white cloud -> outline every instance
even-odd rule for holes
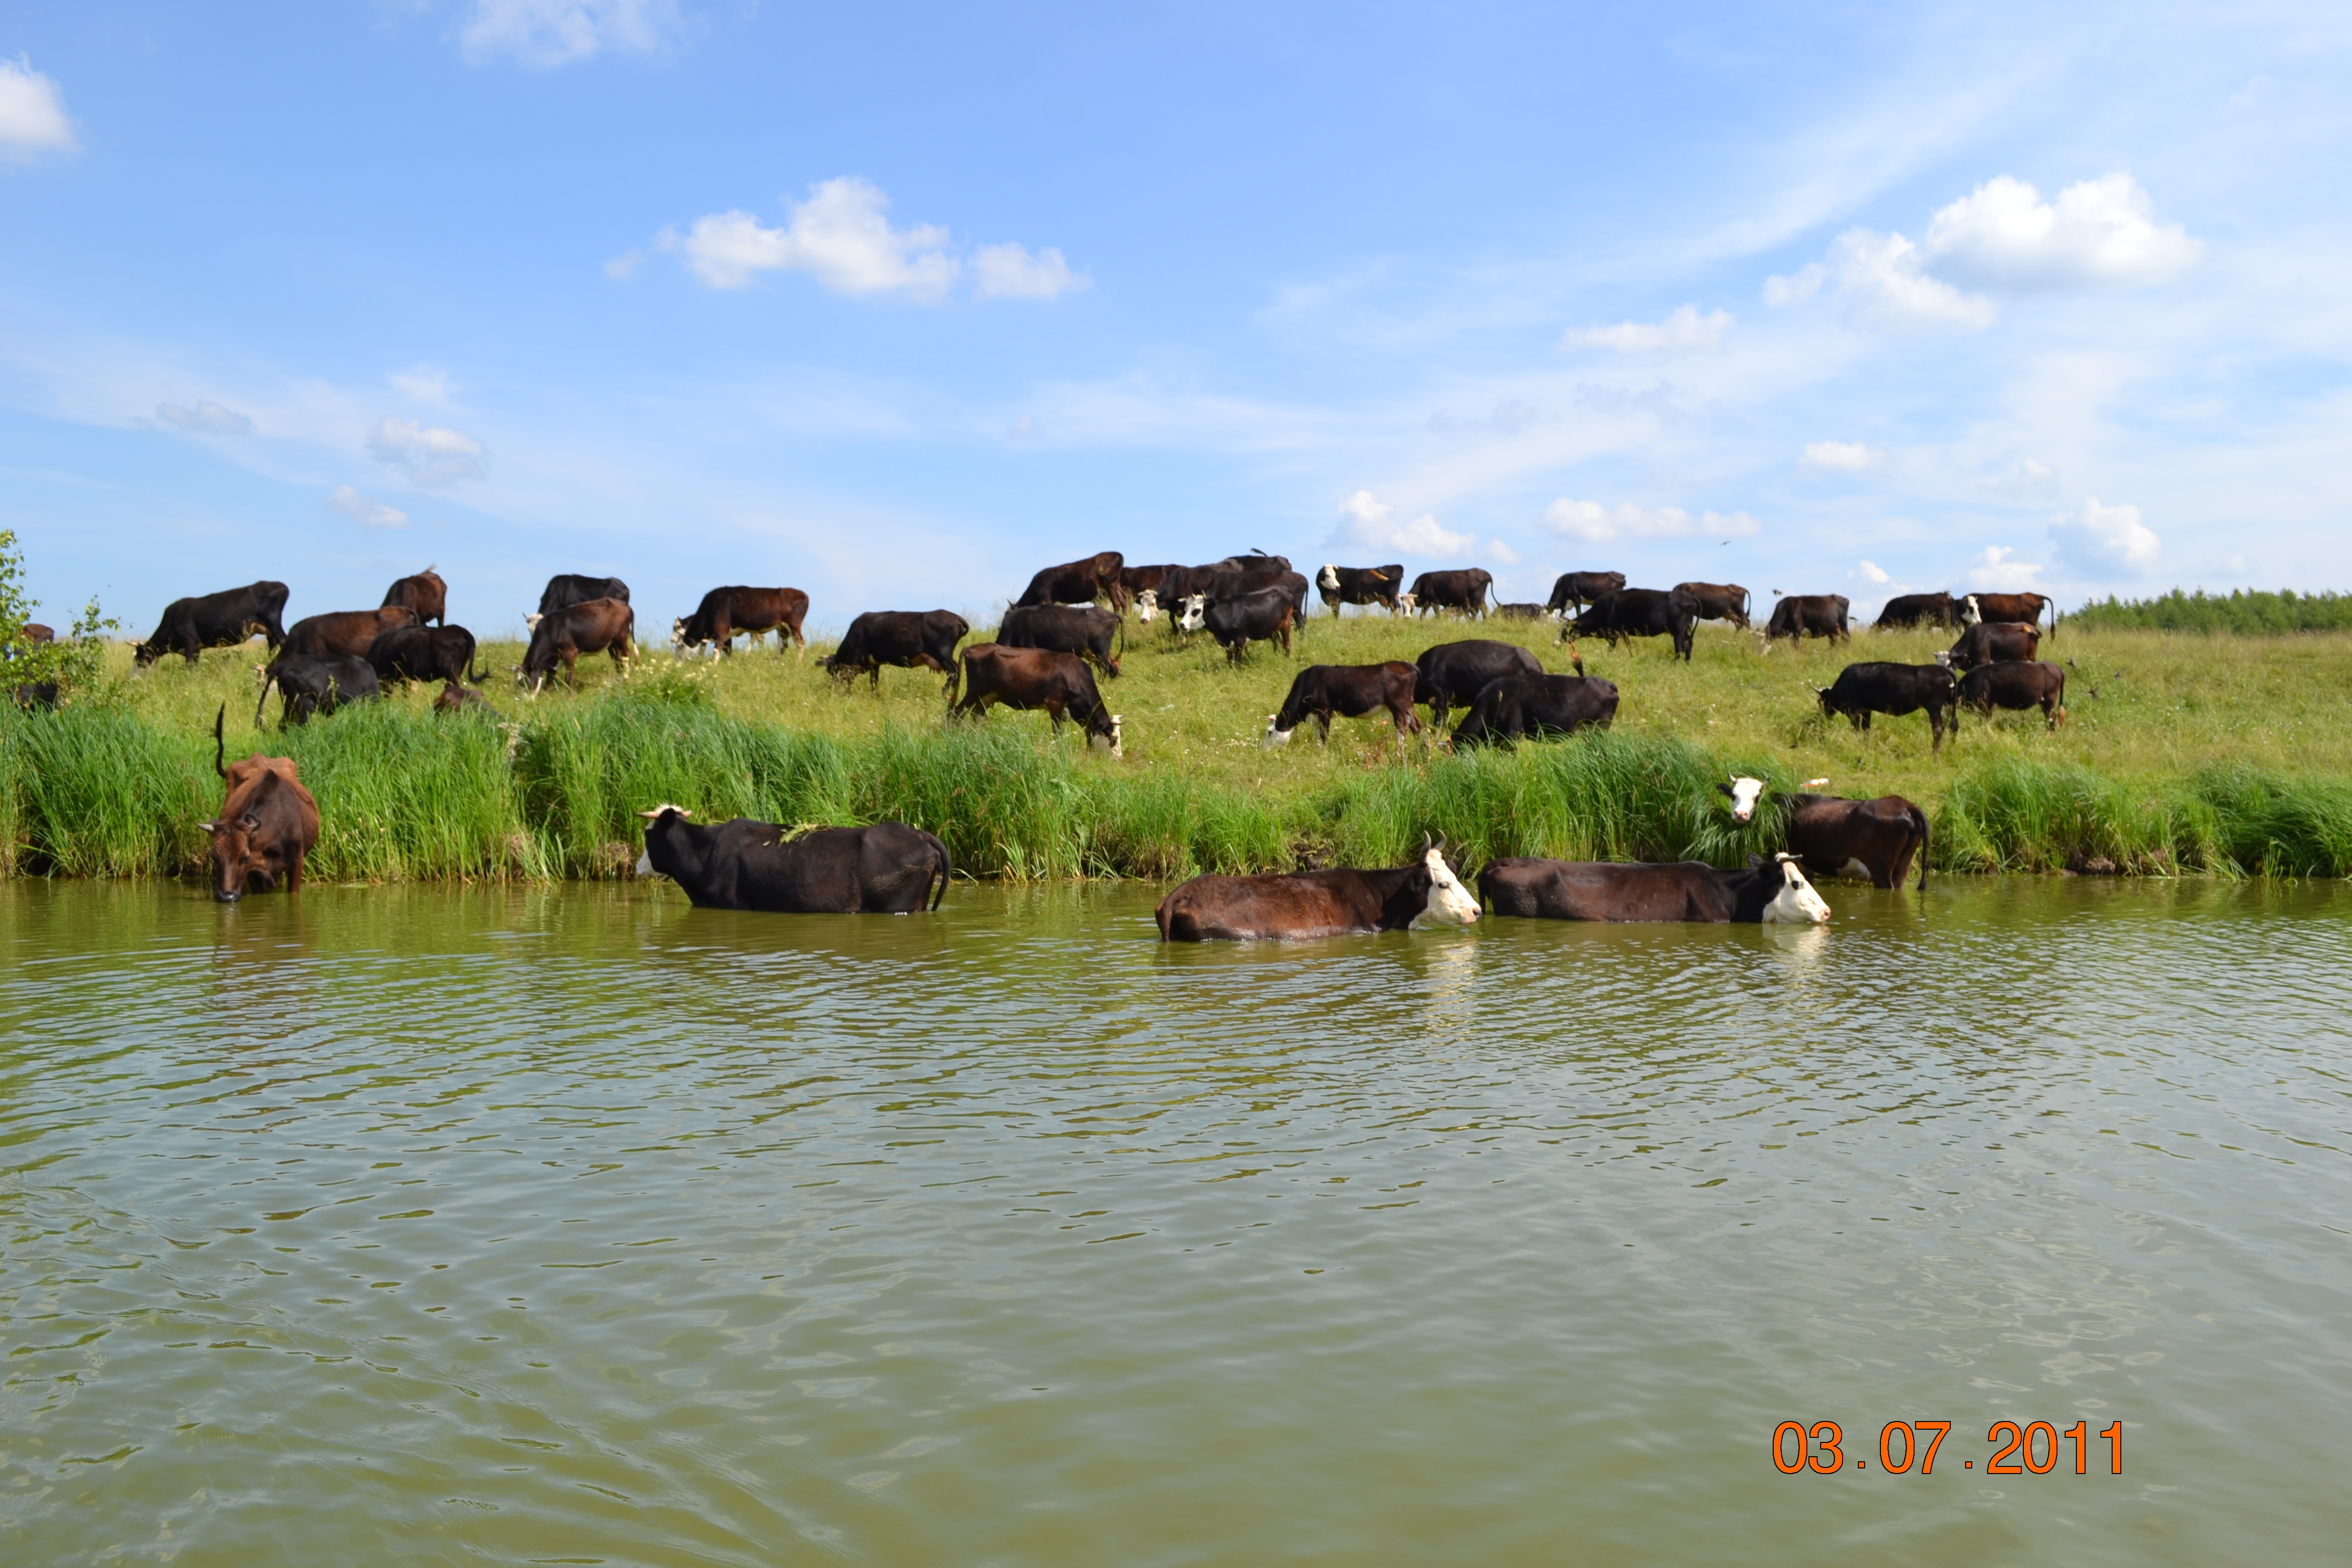
[[[1862,579],[1874,584],[1883,584],[1891,581],[1890,574],[1869,560],[1864,559],[1857,563],[1857,572]]]
[[[1341,521],[1326,542],[1332,546],[1349,546],[1376,552],[1390,552],[1417,557],[1451,558],[1466,555],[1476,545],[1475,534],[1445,530],[1431,513],[1402,524],[1395,520],[1393,506],[1381,501],[1370,489],[1359,489],[1341,502]]]
[[[2095,497],[2087,497],[2082,508],[2053,517],[2048,533],[2070,564],[2087,574],[2143,574],[2154,566],[2162,548],[2159,538],[2143,523],[2138,507],[2127,504],[2103,506]]]
[[[410,521],[407,514],[388,505],[373,500],[347,483],[333,490],[326,499],[329,506],[357,522],[368,527],[395,529],[407,527]]]
[[[21,56],[15,61],[0,60],[0,162],[23,163],[45,152],[70,153],[79,145],[56,81],[31,68],[28,59]]]
[[[405,370],[391,373],[388,379],[395,389],[415,401],[428,403],[440,403],[446,399],[448,392],[448,378],[446,371],[427,364],[420,364]]]
[[[1579,347],[1608,348],[1626,354],[1664,352],[1715,351],[1721,347],[1725,334],[1735,322],[1731,314],[1720,309],[1702,316],[1696,306],[1686,303],[1655,324],[1629,321],[1607,326],[1569,330],[1556,345],[1561,353]]]
[[[1989,546],[1969,563],[1969,584],[1970,589],[1991,592],[2011,592],[2035,590],[2045,566],[2019,561],[2013,549],[1999,546]]]
[[[1802,450],[1801,464],[1804,468],[1850,472],[1859,472],[1880,459],[1884,454],[1858,442],[1820,441],[1807,444]]]
[[[1611,509],[1594,501],[1562,498],[1554,501],[1542,517],[1543,526],[1564,536],[1597,543],[1626,539],[1703,537],[1748,537],[1761,533],[1761,525],[1744,510],[1723,514],[1709,510],[1696,518],[1680,507],[1645,508],[1628,502]]]
[[[249,416],[210,400],[200,400],[192,407],[165,403],[157,406],[154,416],[160,422],[184,432],[211,435],[244,435],[252,433],[254,426]]]
[[[1946,324],[1977,331],[1990,325],[1998,312],[1994,302],[1985,297],[1966,294],[1924,271],[1921,249],[1904,236],[1855,228],[1842,235],[1832,244],[1826,261],[1809,265],[1792,276],[1768,278],[1762,295],[1769,306],[1784,307],[1809,298],[1826,283],[1833,283],[1844,314],[1856,324],[1883,331]]]
[[[1522,558],[1507,542],[1498,538],[1488,540],[1487,551],[1492,557],[1506,564],[1517,564]]]
[[[429,488],[448,485],[482,475],[488,452],[480,441],[453,429],[426,426],[413,420],[385,416],[368,437],[368,447],[380,462],[404,472],[415,484]]]
[[[703,283],[716,289],[743,289],[762,270],[803,270],[834,291],[854,295],[897,293],[930,301],[943,297],[961,271],[961,263],[945,250],[950,239],[945,228],[926,224],[896,230],[887,221],[888,198],[877,185],[857,177],[845,176],[816,184],[807,202],[787,203],[791,218],[785,228],[767,228],[748,212],[733,211],[698,218],[683,239],[667,234],[661,243],[684,249],[688,268]]]
[[[976,294],[982,298],[1053,299],[1065,292],[1091,287],[1091,279],[1070,268],[1058,247],[1046,247],[1034,255],[1019,243],[982,247],[974,255],[972,264]]]
[[[465,57],[478,62],[505,55],[530,68],[547,68],[572,63],[601,53],[640,54],[656,52],[683,36],[685,24],[675,0],[477,0],[457,32]]]
[[[2028,289],[2105,284],[2139,285],[2158,283],[2197,263],[2203,247],[2179,225],[2159,226],[2153,220],[2153,201],[2130,174],[2119,172],[2067,186],[2053,204],[2042,201],[2034,186],[2004,174],[1935,213],[1923,247],[1930,266],[1946,276],[1981,287]]]
[[[2031,457],[2024,457],[1998,475],[1979,482],[1979,488],[1985,492],[2021,501],[2045,500],[2056,498],[2059,490],[2060,473],[2054,467]]]

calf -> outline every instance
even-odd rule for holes
[[[1921,889],[1926,886],[1929,827],[1924,810],[1903,797],[1891,795],[1870,800],[1853,800],[1801,792],[1790,796],[1785,832],[1785,847],[1818,877],[1849,876],[1870,880],[1882,889],[1899,886],[1906,878],[1915,854],[1918,859]],[[1767,787],[1762,780],[1742,775],[1715,787],[1732,800],[1734,821],[1748,823]]]
[[[1332,716],[1360,717],[1385,710],[1391,717],[1401,752],[1405,733],[1420,733],[1423,726],[1413,710],[1419,675],[1414,666],[1398,661],[1361,666],[1312,665],[1297,674],[1279,711],[1270,717],[1263,745],[1286,744],[1298,726],[1310,715],[1317,721],[1322,741],[1328,744]]]
[[[253,724],[258,728],[270,686],[277,685],[282,699],[280,725],[304,723],[312,714],[330,715],[344,703],[379,699],[382,689],[368,659],[348,655],[310,655],[284,650],[264,671]]]
[[[1297,605],[1290,587],[1272,584],[1221,598],[1194,594],[1187,600],[1181,625],[1187,632],[1206,626],[1214,640],[1226,648],[1230,664],[1240,664],[1251,640],[1278,641],[1286,657],[1291,652],[1291,634],[1296,621]]]
[[[939,908],[951,875],[949,852],[940,837],[899,822],[887,821],[865,827],[820,827],[792,835],[774,824],[740,817],[710,828],[688,823],[687,809],[667,804],[639,814],[648,821],[636,875],[660,874],[677,882],[696,907],[791,913],[912,913]]]
[[[1976,668],[1961,678],[1958,689],[1958,704],[1989,717],[1994,708],[2021,710],[2039,706],[2044,711],[2047,727],[2053,731],[2067,717],[2063,704],[2065,676],[2059,664],[2046,661],[2025,662],[2001,661]]]
[[[854,619],[834,654],[821,662],[835,679],[852,682],[860,672],[869,676],[871,688],[877,691],[881,667],[929,668],[946,675],[945,694],[952,701],[957,687],[956,646],[970,631],[965,618],[950,611],[937,609],[926,612],[864,612]]]
[[[1155,917],[1163,941],[1250,940],[1298,940],[1475,924],[1482,911],[1443,858],[1443,847],[1425,841],[1424,854],[1413,864],[1386,870],[1343,868],[1276,875],[1195,877],[1171,891],[1159,904]]]
[[[419,625],[415,613],[403,605],[375,609],[322,614],[299,620],[285,636],[281,651],[292,654],[365,658],[377,638],[386,630]]]
[[[1885,631],[1922,626],[1951,627],[1958,623],[1958,609],[1949,592],[1935,592],[1894,596],[1887,601],[1874,626],[1874,630]]]
[[[300,782],[293,761],[256,753],[236,764],[224,765],[224,704],[215,721],[215,771],[228,787],[215,819],[198,825],[209,836],[214,898],[220,902],[236,902],[248,889],[266,889],[282,880],[287,892],[299,891],[305,858],[319,837],[321,821],[315,801]]]
[[[1675,592],[1685,594],[1693,600],[1697,618],[1727,621],[1742,630],[1750,629],[1750,597],[1748,590],[1740,585],[1686,582],[1676,585]]]
[[[1602,595],[1625,590],[1627,580],[1623,574],[1616,572],[1578,572],[1563,573],[1556,581],[1545,608],[1549,612],[1564,616],[1570,609],[1580,608]]]
[[[1015,603],[1015,607],[1057,604],[1089,604],[1098,597],[1108,597],[1114,611],[1123,615],[1127,605],[1127,592],[1120,579],[1125,562],[1121,552],[1105,551],[1083,559],[1039,570]]]
[[[608,652],[617,671],[625,673],[628,659],[633,658],[634,611],[628,604],[616,598],[597,598],[572,605],[541,616],[533,627],[530,644],[515,675],[519,685],[529,687],[529,695],[535,700],[560,660],[568,687],[577,690],[576,659],[583,653]]]
[[[2000,661],[2030,661],[2036,658],[2041,633],[2036,627],[2021,622],[1978,622],[1969,625],[1949,650],[1937,656],[1937,662],[1962,671]]]
[[[420,625],[428,622],[446,624],[446,583],[431,564],[422,573],[394,580],[382,602],[384,606],[406,607],[414,612]]]
[[[950,710],[950,715],[982,716],[992,703],[1000,702],[1012,709],[1046,710],[1056,733],[1066,715],[1076,721],[1087,734],[1090,748],[1108,750],[1114,758],[1122,758],[1121,716],[1109,713],[1085,663],[1075,655],[1053,650],[1010,647],[989,642],[963,649],[964,695]]]
[[[1688,662],[1692,657],[1698,605],[1681,590],[1625,589],[1601,594],[1562,626],[1561,640],[1570,641],[1589,634],[1599,634],[1613,650],[1622,638],[1664,635],[1670,638],[1674,656]]]
[[[1933,736],[1931,750],[1937,752],[1958,697],[1950,672],[1940,664],[1918,666],[1890,662],[1869,662],[1848,665],[1829,689],[1816,689],[1823,715],[1845,714],[1856,730],[1869,731],[1873,713],[1901,716],[1926,710]]]
[[[1612,723],[1619,703],[1618,688],[1607,679],[1572,675],[1514,675],[1501,676],[1479,690],[1467,717],[1452,737],[1455,748],[1487,742],[1512,743],[1523,737],[1545,738],[1568,735],[1583,727],[1607,728]]]
[[[539,602],[537,616],[542,617],[566,608],[595,599],[610,598],[626,605],[631,599],[627,584],[617,577],[600,577],[573,574],[561,574],[551,577]],[[536,619],[530,623],[536,629]]]
[[[1959,618],[1961,626],[1973,626],[1980,621],[1998,622],[2018,622],[2038,626],[2044,613],[2052,609],[2053,601],[2042,595],[2028,592],[2013,594],[1978,593],[1967,595]],[[2054,638],[2056,621],[2053,612],[2049,634]]]
[[[1092,605],[1045,605],[1008,608],[995,640],[1004,647],[1048,649],[1074,654],[1092,661],[1107,677],[1115,678],[1119,674],[1118,659],[1111,653],[1115,637],[1124,644],[1124,620],[1119,614]]]
[[[460,682],[482,679],[488,673],[470,670],[477,647],[473,634],[462,626],[428,627],[412,626],[394,627],[380,634],[371,644],[365,657],[379,680]]]
[[[482,691],[453,682],[446,687],[436,698],[433,706],[436,715],[455,715],[477,710],[499,716]]]
[[[1849,599],[1840,595],[1786,595],[1776,603],[1761,639],[1768,651],[1776,639],[1784,637],[1800,640],[1808,636],[1823,637],[1832,641],[1851,640],[1848,626]]]
[[[779,651],[787,638],[794,645],[796,660],[806,651],[802,625],[810,605],[809,595],[796,588],[731,585],[714,588],[705,595],[692,616],[673,620],[672,644],[679,656],[709,646],[721,656],[730,656],[733,638],[740,634],[756,639],[772,629],[779,632]]]
[[[1486,612],[1486,600],[1493,580],[1490,573],[1479,568],[1425,572],[1415,578],[1409,593],[1416,613],[1432,614],[1441,609],[1454,609],[1466,616],[1483,616]]]
[[[1482,899],[1499,915],[1525,918],[1605,921],[1680,921],[1813,924],[1827,921],[1832,912],[1805,879],[1794,857],[1782,852],[1772,865],[1751,854],[1744,869],[1724,870],[1696,860],[1668,864],[1561,861],[1538,858],[1506,858],[1487,866],[1477,878]]]
[[[1520,674],[1538,676],[1545,672],[1534,653],[1517,645],[1486,639],[1467,639],[1435,646],[1424,651],[1416,662],[1416,702],[1431,705],[1435,724],[1444,725],[1454,704],[1470,705],[1488,683],[1504,675]]]
[[[1374,567],[1346,567],[1327,563],[1319,571],[1315,581],[1322,600],[1337,619],[1345,605],[1381,605],[1394,614],[1398,612],[1398,595],[1404,578],[1402,563]]]
[[[197,662],[203,648],[236,646],[257,633],[265,637],[267,647],[274,654],[287,639],[280,616],[290,590],[284,583],[264,580],[242,588],[173,601],[163,612],[152,635],[133,648],[134,668],[149,666],[167,652],[179,651],[190,666]]]

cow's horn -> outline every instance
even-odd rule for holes
[[[693,814],[690,808],[687,808],[668,803],[665,803],[651,809],[642,811],[637,814],[643,818],[649,820],[655,819],[667,812],[674,812],[682,816],[689,816]]]

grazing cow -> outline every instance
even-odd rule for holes
[[[1251,640],[1278,641],[1286,657],[1291,653],[1291,634],[1297,621],[1297,603],[1289,586],[1276,584],[1221,597],[1195,595],[1186,599],[1181,626],[1187,633],[1206,626],[1214,640],[1226,648],[1230,664],[1240,664]]]
[[[1961,671],[2002,661],[2031,661],[2036,658],[2041,633],[2035,626],[2021,622],[1979,621],[1969,625],[1950,649],[1937,656],[1938,663]]]
[[[36,681],[17,684],[9,689],[9,698],[22,709],[55,711],[59,704],[62,689],[60,683],[54,681]]]
[[[1816,876],[1865,879],[1883,889],[1899,886],[1906,877],[1914,854],[1919,856],[1920,889],[1926,886],[1929,827],[1924,810],[1903,797],[1891,795],[1870,800],[1855,800],[1800,792],[1790,796],[1785,834],[1787,849]],[[1733,820],[1748,823],[1767,786],[1759,778],[1739,776],[1715,787],[1733,801]]]
[[[779,632],[779,652],[785,638],[794,644],[796,660],[806,651],[802,625],[810,605],[808,594],[796,588],[730,585],[712,589],[704,595],[693,616],[674,619],[671,640],[678,656],[709,646],[720,656],[731,656],[732,640],[738,634],[756,638],[772,630]]]
[[[473,710],[484,711],[497,717],[497,712],[482,691],[453,682],[446,687],[436,697],[433,705],[436,715],[453,715]]]
[[[949,852],[940,837],[902,823],[889,820],[865,827],[820,827],[792,835],[777,825],[740,817],[709,828],[688,822],[687,809],[666,804],[639,815],[647,820],[644,853],[635,866],[638,877],[657,873],[677,882],[695,907],[792,913],[856,913],[903,914],[938,910],[951,875]]]
[[[982,716],[991,703],[998,701],[1013,710],[1045,710],[1056,734],[1066,714],[1086,730],[1090,748],[1107,750],[1115,758],[1123,758],[1120,716],[1109,712],[1086,664],[1075,655],[1048,649],[1015,648],[994,643],[978,644],[963,649],[964,695],[950,710],[950,715]]]
[[[2054,731],[2067,717],[2063,703],[2065,675],[2059,664],[2046,661],[2002,661],[1978,667],[1961,678],[1958,689],[1958,704],[1989,717],[1994,708],[2021,710],[2039,706],[2044,713],[2048,729]]]
[[[429,622],[446,625],[446,583],[431,564],[422,573],[396,580],[390,585],[383,601],[383,606],[404,606],[415,613],[420,625]]]
[[[355,656],[303,654],[284,650],[264,671],[253,724],[258,728],[270,686],[277,685],[282,699],[280,727],[305,722],[312,714],[330,715],[344,703],[379,699],[382,688],[369,660]]]
[[[26,622],[19,627],[18,638],[27,645],[36,646],[53,643],[57,637],[53,628],[44,624]]]
[[[419,625],[415,612],[405,606],[396,605],[370,610],[326,613],[299,620],[284,637],[281,652],[305,655],[365,658],[377,638],[385,631]]]
[[[1424,853],[1414,864],[1385,870],[1341,868],[1286,874],[1245,876],[1203,875],[1183,883],[1161,900],[1155,916],[1163,941],[1250,940],[1298,940],[1475,924],[1482,913],[1443,856],[1443,845],[1430,846],[1425,838]]]
[[[1688,662],[1692,656],[1698,607],[1691,596],[1678,590],[1626,589],[1601,594],[1563,626],[1560,640],[1570,641],[1590,633],[1602,636],[1613,650],[1622,638],[1665,635],[1670,638],[1674,656]]]
[[[366,658],[379,680],[460,682],[485,678],[487,671],[476,672],[471,669],[477,644],[470,631],[461,626],[427,627],[414,626],[394,627],[381,633],[369,647]]]
[[[1806,879],[1794,857],[1782,852],[1772,865],[1751,854],[1744,869],[1724,870],[1696,860],[1667,864],[1564,861],[1529,857],[1501,858],[1484,868],[1477,878],[1481,897],[1500,916],[1579,921],[1822,923],[1832,912]]]
[[[1926,710],[1933,736],[1931,751],[1938,751],[1958,697],[1951,674],[1940,664],[1919,666],[1890,662],[1869,662],[1848,665],[1829,689],[1816,689],[1824,715],[1846,714],[1855,730],[1869,731],[1873,713],[1900,716]]]
[[[1015,603],[1014,607],[1058,604],[1089,604],[1098,597],[1107,597],[1115,612],[1124,615],[1128,594],[1120,579],[1125,559],[1119,551],[1105,551],[1083,559],[1039,570]]]
[[[1749,616],[1750,592],[1742,585],[1685,582],[1676,585],[1675,591],[1690,595],[1696,606],[1696,614],[1699,619],[1727,621],[1743,630],[1751,629]]]
[[[1327,745],[1333,713],[1355,719],[1384,710],[1390,714],[1401,752],[1405,733],[1420,733],[1423,726],[1413,710],[1419,673],[1415,667],[1397,660],[1379,664],[1358,666],[1316,665],[1298,672],[1279,711],[1271,715],[1262,745],[1287,744],[1297,728],[1310,715],[1318,721],[1321,738]]]
[[[965,617],[945,609],[937,609],[926,612],[888,611],[862,613],[854,619],[834,654],[821,662],[835,679],[852,682],[861,672],[869,676],[871,687],[877,691],[881,667],[928,668],[946,675],[945,694],[952,700],[957,688],[956,646],[970,631]]]
[[[1959,618],[1961,626],[1971,626],[1980,622],[2021,622],[2039,627],[2044,611],[2053,609],[2053,601],[2042,595],[2027,592],[2013,594],[1978,593],[1967,595]],[[2057,620],[2053,613],[2049,634],[2054,638]]]
[[[1606,679],[1572,675],[1512,675],[1502,676],[1486,685],[1474,700],[1468,715],[1451,738],[1456,748],[1486,742],[1512,743],[1523,737],[1545,738],[1568,735],[1583,727],[1609,728],[1620,703],[1617,687]]]
[[[1548,612],[1564,616],[1571,608],[1580,608],[1603,594],[1624,591],[1627,581],[1623,574],[1616,572],[1577,572],[1563,573],[1557,580],[1545,607]]]
[[[1229,556],[1201,570],[1213,572],[1232,571],[1267,572],[1280,574],[1292,572],[1292,563],[1288,558],[1255,549],[1249,552]]]
[[[190,666],[196,663],[204,647],[234,647],[257,633],[265,637],[267,647],[274,654],[287,639],[280,617],[289,591],[284,583],[264,580],[242,588],[173,601],[163,612],[152,635],[133,648],[134,667],[150,666],[167,652],[179,651]]]
[[[319,837],[320,820],[315,800],[300,783],[293,760],[254,754],[237,763],[226,765],[223,735],[225,704],[215,721],[215,772],[228,785],[223,805],[214,820],[198,825],[210,837],[214,896],[220,902],[236,902],[249,888],[265,890],[282,879],[287,892],[299,891],[305,858]]]
[[[1808,636],[1825,637],[1832,641],[1851,640],[1848,621],[1850,600],[1839,594],[1783,596],[1774,606],[1761,641],[1768,651],[1775,640],[1784,637],[1800,640]]]
[[[1543,605],[1531,602],[1497,603],[1492,608],[1492,614],[1497,618],[1510,620],[1537,621],[1544,618],[1549,614]]]
[[[560,660],[568,686],[577,690],[576,660],[583,653],[608,652],[616,669],[625,674],[628,660],[634,657],[634,611],[627,603],[615,598],[597,598],[572,605],[541,616],[533,627],[530,645],[516,672],[518,685],[527,686],[534,700]]]
[[[1425,572],[1415,578],[1409,592],[1416,613],[1433,614],[1441,609],[1454,609],[1466,616],[1483,616],[1486,612],[1486,599],[1493,581],[1491,574],[1481,568]]]
[[[1119,573],[1119,583],[1130,604],[1142,606],[1145,595],[1153,595],[1152,604],[1154,607],[1160,603],[1163,583],[1170,574],[1186,570],[1180,564],[1163,563],[1135,567],[1122,567]],[[1148,622],[1152,616],[1148,607],[1141,618]]]
[[[1043,605],[1013,607],[1007,610],[995,640],[1004,647],[1048,649],[1075,654],[1092,661],[1107,677],[1115,678],[1119,674],[1118,659],[1112,653],[1114,637],[1124,643],[1124,621],[1119,614],[1093,605]]]
[[[1403,580],[1402,563],[1374,567],[1344,567],[1327,563],[1315,579],[1321,599],[1337,619],[1345,605],[1381,605],[1393,614],[1398,611],[1398,595]]]
[[[562,574],[551,577],[542,593],[537,613],[539,618],[593,599],[611,598],[626,605],[631,599],[627,584],[617,577],[600,577],[573,574]],[[526,617],[530,628],[536,631],[537,618]]]
[[[1416,661],[1416,702],[1431,705],[1434,724],[1444,725],[1454,704],[1471,705],[1488,683],[1507,674],[1543,675],[1542,664],[1531,651],[1520,646],[1487,639],[1467,639],[1437,645],[1424,651]]]
[[[1922,626],[1950,627],[1957,625],[1958,611],[1952,595],[1948,591],[1899,595],[1887,600],[1874,626],[1874,630],[1885,631]]]

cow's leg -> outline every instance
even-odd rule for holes
[[[1064,720],[1066,707],[1060,699],[1046,699],[1042,705],[1050,716],[1052,732],[1056,736]]]
[[[288,866],[286,889],[289,894],[298,892],[300,889],[305,850],[298,841],[293,847]]]

